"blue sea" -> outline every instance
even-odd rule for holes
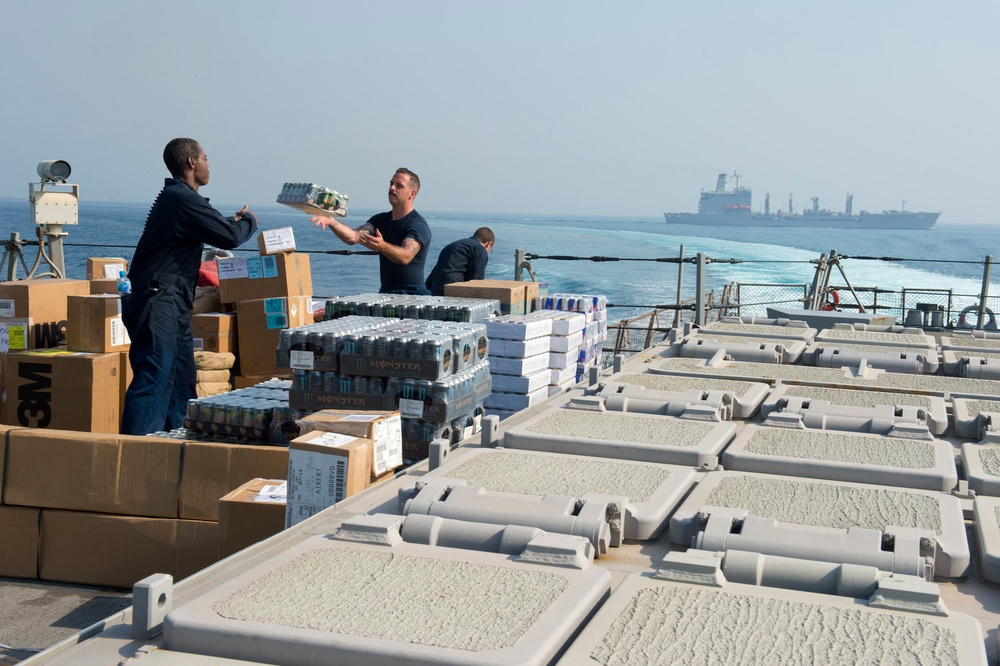
[[[830,249],[851,257],[889,257],[906,261],[842,260],[844,272],[851,285],[886,289],[951,288],[974,299],[982,287],[984,258],[988,255],[1000,261],[1000,235],[995,228],[971,225],[941,225],[926,231],[703,228],[665,225],[662,216],[616,217],[422,212],[431,226],[433,236],[427,271],[445,244],[473,233],[480,225],[492,228],[498,238],[485,277],[492,279],[513,279],[516,248],[538,257],[529,262],[538,281],[547,283],[550,293],[604,294],[612,306],[608,318],[615,321],[644,312],[659,304],[677,303],[678,264],[654,261],[659,258],[676,258],[682,246],[685,258],[704,253],[713,260],[706,272],[709,288],[718,289],[731,280],[746,283],[802,284],[812,282],[815,260]],[[293,227],[298,250],[310,253],[315,297],[328,297],[378,291],[378,258],[370,255],[334,255],[325,252],[364,249],[343,245],[331,232],[315,228],[305,213],[277,204],[251,208],[258,214],[261,228]],[[69,234],[63,244],[67,277],[83,279],[88,256],[132,257],[151,202],[137,203],[80,201],[78,225],[63,227]],[[27,199],[0,199],[0,240],[7,240],[14,231],[24,239],[35,240]],[[686,299],[694,295],[695,270],[686,263],[682,294]],[[351,210],[345,222],[356,227],[378,210]],[[1000,270],[991,279],[990,296],[1000,298]],[[24,247],[29,268],[34,262],[36,248]],[[228,216],[242,207],[215,203]],[[256,240],[250,240],[242,250],[256,252]],[[581,256],[582,260],[555,260],[554,256]],[[593,257],[616,258],[620,261],[588,261]],[[838,272],[832,283],[843,283]]]

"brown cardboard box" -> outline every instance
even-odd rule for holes
[[[121,353],[102,354],[50,349],[18,352],[7,354],[4,373],[6,392],[0,395],[0,423],[30,427],[105,433],[118,433],[120,421],[120,392]]]
[[[273,446],[262,446],[205,442],[185,442],[181,475],[178,518],[199,520],[218,520],[218,499],[250,480],[256,478],[284,478],[288,469],[288,448]]]
[[[0,317],[32,318],[32,332],[28,344],[29,349],[56,347],[65,340],[67,312],[67,296],[72,295],[85,295],[90,293],[90,284],[85,280],[53,279],[44,278],[25,280],[0,282]]]
[[[285,523],[286,501],[257,501],[253,499],[264,487],[281,485],[285,483],[283,479],[264,479],[258,478],[249,481],[219,499],[219,535],[218,558],[222,559],[283,530]]]
[[[2,540],[2,547],[0,547],[0,576],[18,578],[37,578],[38,570],[39,522],[40,509],[34,508],[0,506],[0,533]]]
[[[89,281],[90,285],[90,295],[107,294],[118,294],[117,279],[93,279]]]
[[[128,262],[123,258],[88,258],[86,266],[86,276],[87,280],[105,280],[110,279],[116,282],[119,276],[119,271],[124,270],[127,275],[128,269]]]
[[[501,314],[509,314],[518,315],[532,312],[533,304],[538,296],[538,283],[534,282],[495,280],[473,280],[465,282],[449,284],[445,286],[445,296],[488,299],[496,299],[500,301],[501,309]]]
[[[220,298],[222,303],[233,303],[246,300],[293,296],[312,296],[312,288],[309,255],[305,253],[280,254],[245,257],[236,257],[219,260]]]
[[[44,580],[130,589],[138,581],[154,573],[167,573],[180,580],[215,562],[218,544],[218,524],[211,522],[73,512],[47,509],[42,511],[39,565],[39,578]]]
[[[122,320],[120,295],[103,294],[101,295],[72,295],[68,297],[67,336],[67,349],[74,351],[97,352],[101,353],[125,351],[130,348],[130,340]]]
[[[237,353],[237,324],[236,315],[231,313],[206,313],[192,315],[192,329],[194,339],[202,339],[202,350],[217,353]]]
[[[372,441],[338,433],[314,431],[294,439],[289,446],[286,527],[290,527],[352,495],[365,489],[370,479],[369,453],[372,449]]]
[[[317,430],[340,433],[373,441],[373,449],[370,453],[371,463],[371,476],[375,478],[402,465],[402,442],[400,413],[396,411],[321,410],[297,420],[301,435]]]
[[[293,230],[292,226],[282,228],[261,230],[258,236],[258,246],[261,255],[265,255],[283,253],[289,253],[294,252],[296,248]]]
[[[124,414],[124,405],[127,389],[131,382],[133,375],[128,353],[127,351],[119,352],[119,359],[120,369],[118,374],[120,395],[119,396],[119,413]]]
[[[238,340],[241,375],[265,375],[290,378],[292,370],[286,368],[278,369],[275,365],[275,354],[278,344],[281,330],[285,328],[295,328],[312,323],[312,314],[309,308],[309,296],[290,296],[284,299],[279,297],[240,301],[237,305],[237,315],[241,334]]]
[[[166,438],[87,433],[52,430],[19,429],[9,432],[6,469],[7,477],[3,492],[4,504],[117,514],[174,518],[178,515],[177,503],[180,484],[182,442]]]

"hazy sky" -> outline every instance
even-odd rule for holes
[[[208,153],[213,177],[202,193],[221,203],[271,204],[285,181],[317,182],[350,195],[352,208],[386,208],[387,183],[396,166],[407,166],[422,176],[418,210],[659,216],[662,211],[695,211],[699,190],[713,188],[718,173],[738,171],[754,192],[755,211],[770,192],[772,209],[785,208],[791,193],[799,210],[817,195],[823,206],[842,211],[846,193],[854,193],[854,211],[895,209],[944,211],[940,222],[1000,223],[1000,1],[901,0],[652,2],[450,1],[313,2],[246,0],[227,2],[103,0],[46,3],[0,0],[0,133],[0,197],[23,197],[42,159],[67,159],[84,200],[153,201],[166,173],[160,153],[173,136],[196,137]]]

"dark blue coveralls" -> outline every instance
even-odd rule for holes
[[[485,275],[485,269],[489,259],[489,254],[481,242],[473,236],[468,238],[461,239],[447,245],[442,250],[435,266],[427,278],[426,286],[434,296],[444,296],[444,286],[452,283],[483,279]]]
[[[211,206],[208,200],[182,181],[170,177],[152,206],[131,263],[129,274],[133,291],[122,298],[122,316],[131,340],[129,356],[134,377],[126,394],[121,426],[121,433],[138,435],[182,427],[188,400],[197,396],[191,322],[195,285],[205,242],[223,249],[233,249],[248,240],[257,229],[256,217],[246,212],[240,220],[225,217]]]

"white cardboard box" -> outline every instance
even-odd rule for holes
[[[522,358],[505,357],[497,356],[491,353],[488,358],[491,376],[502,375],[510,375],[521,376],[531,374],[548,367],[549,359],[549,353],[544,353]]]
[[[548,384],[551,376],[550,370],[546,368],[529,375],[523,376],[501,375],[491,375],[493,391],[525,394],[530,393]]]

